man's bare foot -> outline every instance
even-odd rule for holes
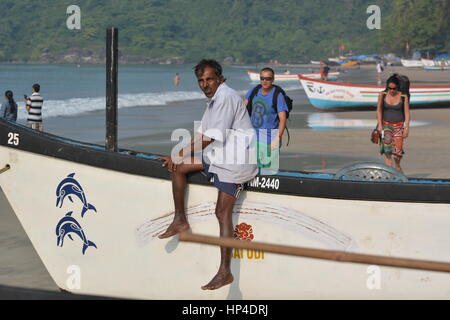
[[[202,290],[216,290],[222,287],[232,283],[234,280],[233,274],[229,273],[223,273],[219,272],[207,285],[201,287]]]
[[[172,223],[168,228],[165,233],[162,234],[157,237],[160,239],[164,239],[169,238],[179,233],[185,232],[186,231],[190,229],[190,227],[188,223],[176,224]]]

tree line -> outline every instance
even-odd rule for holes
[[[206,57],[243,63],[264,62],[275,59],[286,63],[307,62],[351,52],[357,54],[382,53],[388,51],[405,54],[417,47],[435,47],[441,50],[450,50],[449,0],[233,0],[80,0],[76,1],[81,10],[81,30],[69,30],[65,24],[69,16],[65,10],[74,2],[70,0],[48,0],[42,1],[20,0],[1,0],[0,5],[2,16],[2,26],[0,30],[0,61],[37,61],[45,54],[63,54],[73,48],[89,48],[95,51],[104,49],[105,28],[113,26],[120,28],[120,45],[122,54],[156,58],[171,58],[178,57],[190,62]],[[382,30],[369,30],[366,23],[369,16],[366,11],[368,6],[376,4],[381,8]]]

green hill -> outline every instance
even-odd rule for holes
[[[383,52],[387,50],[403,51],[407,40],[413,46],[440,46],[449,48],[448,0],[433,0],[435,6],[425,6],[430,0],[283,0],[116,0],[79,0],[75,2],[81,9],[81,30],[70,30],[66,27],[67,7],[73,4],[73,0],[1,0],[0,5],[2,15],[0,33],[0,61],[50,61],[65,55],[67,60],[72,55],[94,56],[101,59],[104,49],[105,28],[112,26],[119,27],[121,55],[137,56],[143,59],[164,59],[177,57],[185,61],[194,61],[204,57],[209,57],[247,63],[259,62],[276,59],[282,62],[302,62],[339,55],[339,49],[358,54]],[[382,8],[382,30],[368,30],[366,22],[370,15],[366,13],[368,5],[377,4]]]

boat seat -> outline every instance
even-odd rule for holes
[[[370,162],[366,163],[355,164],[342,169],[334,176],[335,180],[362,181],[379,182],[408,182],[408,179],[405,175],[393,168],[379,163],[374,163]]]

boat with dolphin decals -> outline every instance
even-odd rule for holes
[[[310,79],[299,75],[299,79],[306,93],[311,104],[316,108],[323,109],[355,108],[360,107],[377,107],[379,93],[385,89],[385,86],[367,85],[344,83],[338,83],[326,81]],[[450,106],[450,84],[439,86],[420,86],[412,85],[410,89],[412,106]]]
[[[275,82],[281,83],[296,82],[298,81],[298,74],[296,73],[293,73],[289,74],[275,74]],[[260,81],[260,74],[261,73],[248,70],[247,69],[247,74],[248,74],[251,81],[259,83]],[[320,72],[318,73],[307,73],[301,74],[302,76],[313,79],[319,79],[321,78],[321,74]],[[340,74],[339,70],[334,72],[329,72],[328,76],[328,80],[330,81],[337,80]]]
[[[68,174],[67,178],[62,181],[58,186],[56,190],[57,200],[56,206],[60,208],[63,206],[64,200],[66,197],[72,202],[74,202],[71,196],[73,195],[79,198],[79,199],[83,204],[83,208],[81,213],[81,217],[84,217],[85,213],[89,210],[97,211],[95,207],[87,202],[83,189],[79,183],[74,179],[75,174],[73,173],[69,175]]]
[[[56,228],[57,242],[57,246],[63,247],[66,235],[70,240],[74,241],[74,240],[71,234],[77,235],[81,239],[83,244],[82,250],[83,256],[88,248],[91,247],[98,248],[94,242],[88,240],[80,224],[72,216],[73,212],[68,212],[58,223]]]
[[[208,270],[216,270],[220,257],[217,247],[179,242],[177,237],[165,241],[157,238],[172,221],[174,213],[170,175],[155,155],[120,149],[116,152],[106,151],[104,146],[75,141],[30,129],[25,126],[0,119],[0,179],[0,185],[11,206],[52,278],[61,289],[79,294],[145,299],[234,299],[384,299],[450,299],[450,277],[444,273],[384,267],[368,269],[367,265],[338,263],[307,258],[297,258],[260,251],[241,249],[233,250],[231,267],[236,280],[232,284],[215,291],[200,291],[200,285],[210,280]],[[234,209],[235,237],[241,240],[370,254],[436,261],[450,261],[450,180],[401,178],[397,180],[360,181],[337,174],[280,171],[265,172],[249,183]],[[193,233],[216,236],[218,232],[215,205],[217,190],[201,173],[190,176],[186,209]],[[62,195],[54,193],[65,179],[76,178],[87,198],[94,203],[98,214],[88,214],[77,220],[71,212],[82,213],[86,203],[85,198],[74,196],[72,201],[54,201]],[[82,271],[81,286],[77,290],[69,285],[67,269],[76,265]],[[383,290],[371,290],[372,279],[381,275]],[[62,241],[70,235],[74,241]]]

